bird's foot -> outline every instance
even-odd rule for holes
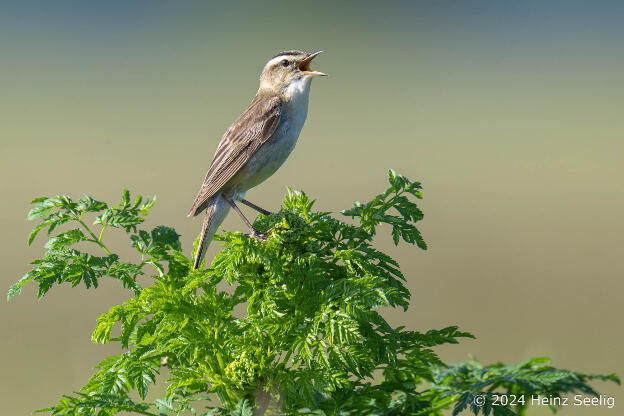
[[[256,240],[265,242],[268,241],[268,238],[270,234],[271,233],[275,230],[275,226],[265,232],[261,232],[257,230],[254,228],[252,228],[252,232],[248,234],[246,234],[246,237],[256,239]]]

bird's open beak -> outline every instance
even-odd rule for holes
[[[302,61],[300,63],[297,68],[302,72],[307,75],[327,76],[327,74],[318,71],[314,71],[310,69],[309,64],[313,59],[323,51],[318,51],[316,52],[311,54]]]

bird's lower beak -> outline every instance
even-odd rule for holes
[[[327,74],[318,71],[314,71],[310,69],[309,64],[311,61],[323,51],[318,51],[316,52],[311,54],[302,61],[300,63],[297,68],[302,72],[307,75],[327,76]]]

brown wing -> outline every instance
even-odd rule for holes
[[[271,137],[277,126],[280,118],[282,104],[280,99],[275,96],[268,96],[256,95],[249,107],[227,130],[220,142],[213,160],[191,209],[188,215],[193,216],[198,215],[204,208],[205,202],[212,196],[226,183],[234,176],[256,150]]]

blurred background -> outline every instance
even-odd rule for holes
[[[167,224],[177,229],[188,253],[202,221],[186,217],[222,134],[255,95],[260,70],[270,56],[285,49],[326,50],[312,65],[331,76],[313,81],[308,119],[296,148],[285,165],[268,181],[248,193],[249,200],[276,211],[288,185],[318,198],[317,209],[338,212],[385,189],[387,168],[424,182],[422,231],[431,249],[425,252],[406,246],[395,248],[384,234],[378,244],[400,260],[413,295],[409,311],[388,313],[391,323],[422,331],[456,324],[478,338],[437,350],[448,363],[474,357],[484,362],[517,362],[533,356],[549,356],[556,366],[587,372],[624,372],[622,317],[624,224],[624,78],[624,3],[613,1],[476,1],[344,2],[71,1],[61,2],[3,1],[0,11],[0,208],[2,292],[29,270],[28,262],[43,253],[43,236],[27,247],[27,235],[34,224],[24,221],[31,198],[64,193],[79,198],[85,192],[99,200],[119,201],[122,188],[159,198],[145,227]],[[0,302],[0,356],[4,357],[0,382],[4,415],[24,415],[84,386],[97,362],[118,351],[117,345],[93,345],[89,339],[97,316],[128,297],[116,280],[94,291],[56,287],[39,302],[32,284],[9,303]],[[616,397],[616,408],[565,408],[563,415],[615,415],[624,406],[621,386],[594,384],[601,393]],[[129,257],[127,243],[110,232],[108,243]],[[243,231],[245,225],[232,213],[223,227]],[[546,408],[531,408],[530,415],[550,414]]]

